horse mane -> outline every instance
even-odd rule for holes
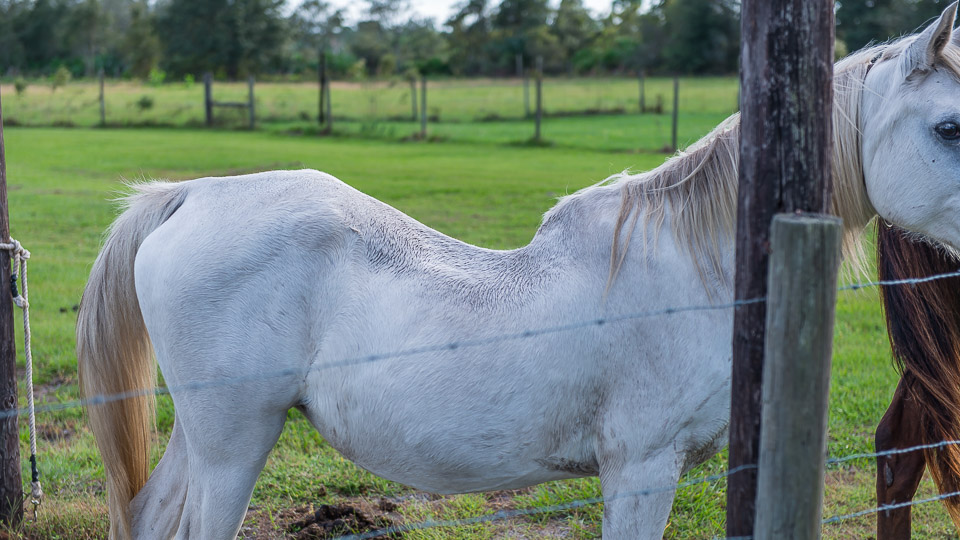
[[[685,247],[693,259],[705,286],[707,273],[723,277],[721,256],[723,244],[735,236],[738,187],[740,116],[736,112],[710,133],[651,172],[636,174],[625,172],[607,179],[610,184],[621,188],[621,204],[614,231],[608,284],[612,284],[623,262],[639,217],[643,213],[643,246],[647,246],[648,233],[655,238],[667,217],[669,208],[677,244]],[[876,214],[865,189],[861,145],[861,104],[865,78],[873,62],[898,57],[911,41],[909,37],[892,43],[874,46],[853,53],[836,64],[834,69],[833,134],[833,195],[829,212],[844,219],[843,256],[853,274],[865,276],[868,267],[862,232]],[[960,49],[948,46],[946,60],[954,71],[960,72]]]
[[[912,284],[887,285],[882,287],[880,293],[895,365],[903,380],[910,398],[919,403],[920,417],[913,420],[920,423],[922,443],[927,445],[960,439],[960,320],[960,278],[953,277]],[[897,227],[880,223],[877,227],[877,272],[881,281],[923,277],[956,271],[960,263],[953,252]],[[941,493],[960,492],[960,448],[951,445],[924,450],[924,458]],[[953,498],[943,500],[953,520],[960,526],[960,501]]]

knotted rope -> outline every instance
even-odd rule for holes
[[[0,243],[0,248],[9,252],[11,259],[11,274],[10,289],[15,305],[21,309],[23,314],[25,366],[25,374],[27,385],[27,398],[29,414],[29,433],[31,472],[31,502],[34,506],[35,513],[43,498],[43,491],[39,480],[40,474],[37,464],[36,427],[35,420],[33,374],[27,276],[27,262],[30,257],[30,252],[24,248],[17,240],[10,238],[10,243]],[[18,290],[17,281],[19,272],[20,277],[22,293]]]

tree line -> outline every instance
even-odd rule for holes
[[[739,0],[613,0],[609,13],[596,17],[578,0],[462,0],[449,20],[436,21],[411,15],[409,0],[362,0],[363,13],[355,23],[347,24],[344,11],[323,0],[51,0],[0,0],[0,75],[46,76],[65,69],[75,77],[90,76],[102,69],[111,76],[157,80],[191,78],[209,70],[224,79],[248,76],[315,77],[320,49],[328,52],[328,67],[334,77],[356,79],[402,75],[504,76],[516,74],[519,63],[529,69],[537,57],[542,57],[544,71],[551,74],[665,73],[680,74],[727,74],[736,72],[739,52]],[[941,11],[949,0],[836,0],[838,53],[855,50],[871,41],[910,32]]]

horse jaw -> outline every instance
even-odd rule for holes
[[[861,120],[863,169],[868,197],[879,215],[887,221],[960,250],[960,142],[947,140],[940,136],[934,128],[945,122],[960,122],[960,104],[955,97],[960,94],[960,78],[957,74],[958,66],[944,67],[947,62],[956,62],[960,52],[946,49],[955,47],[952,26],[958,3],[952,3],[939,18],[897,54],[888,54],[871,69],[864,83]]]

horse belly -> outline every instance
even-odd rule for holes
[[[348,377],[318,377],[309,383],[311,399],[302,408],[327,441],[351,461],[376,475],[437,494],[520,488],[551,480],[597,475],[593,425],[587,419],[590,399],[588,390],[559,392],[515,372],[485,381],[470,376],[470,369],[433,371],[434,381],[414,380],[394,361],[359,370]],[[455,379],[472,382],[460,385]]]

